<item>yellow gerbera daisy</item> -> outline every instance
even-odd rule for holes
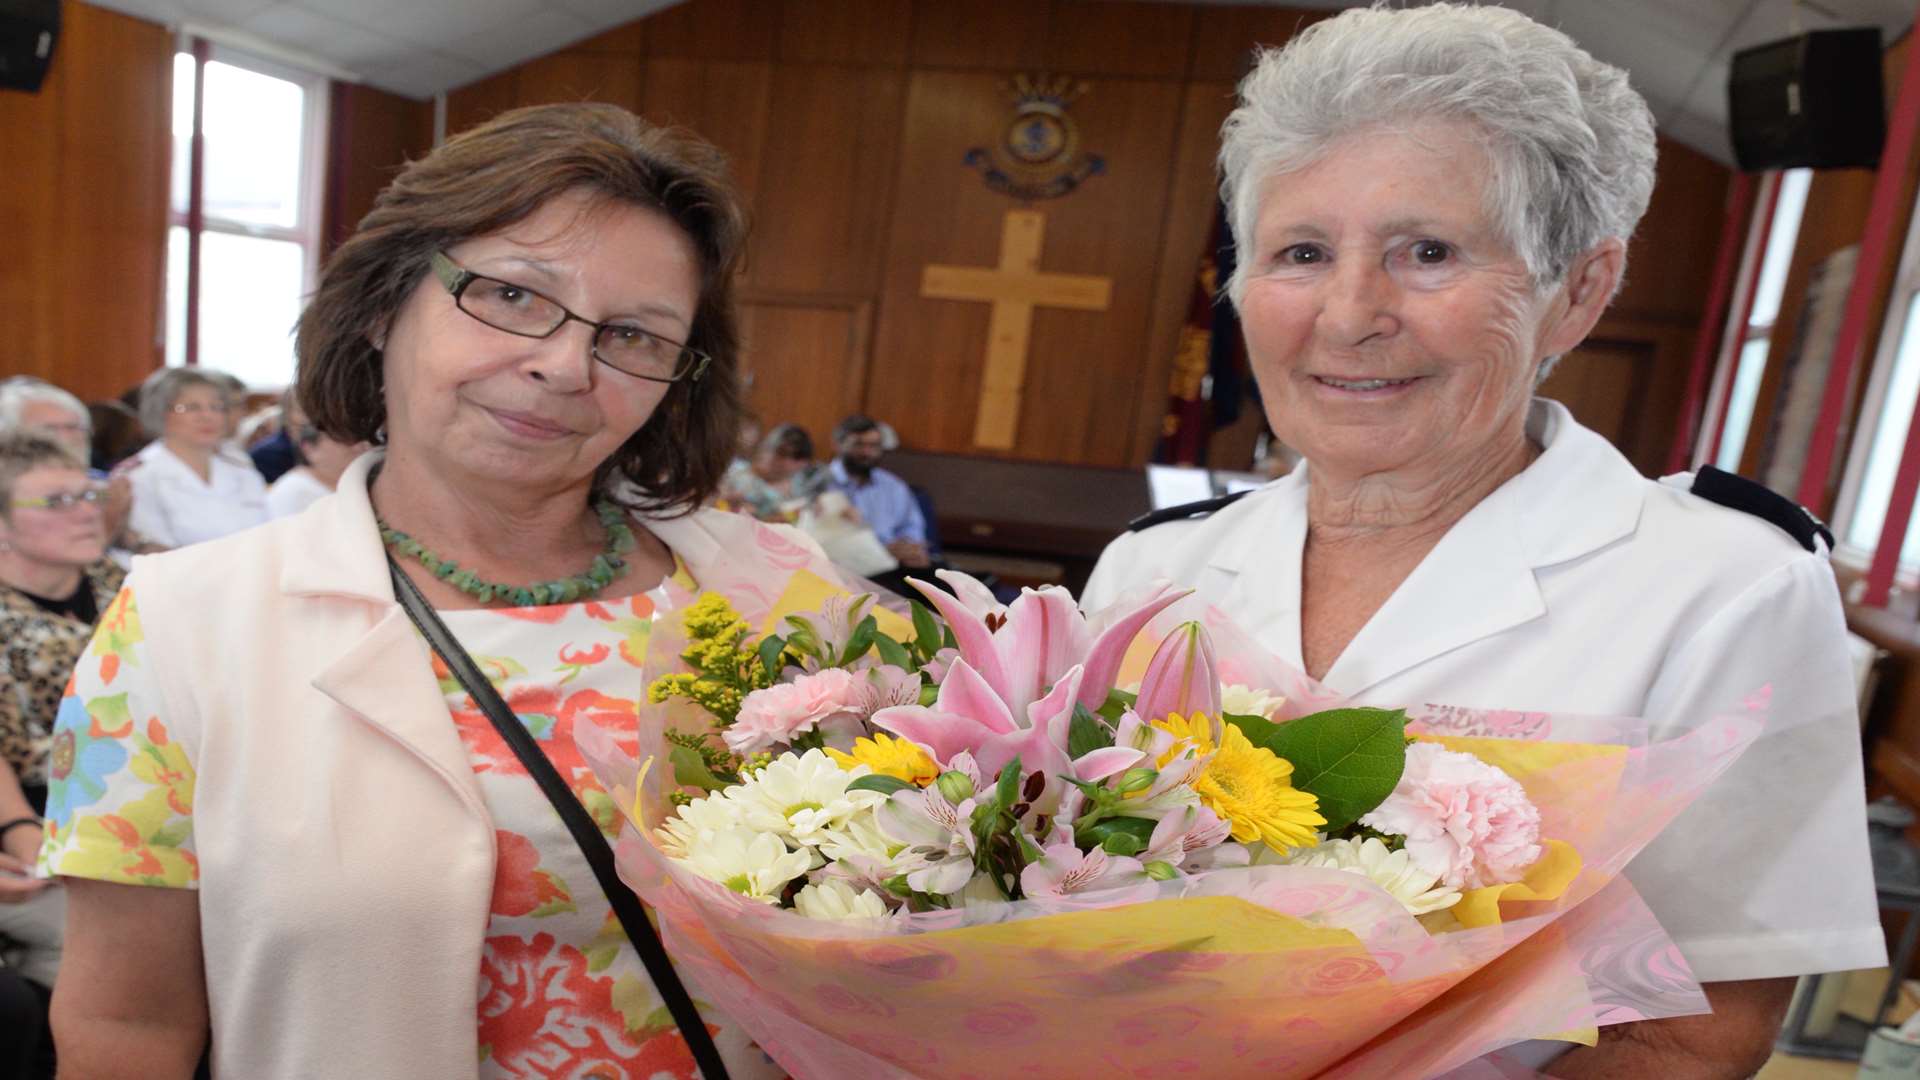
[[[1233,839],[1243,843],[1261,841],[1280,852],[1317,843],[1316,829],[1327,822],[1317,811],[1317,796],[1294,788],[1291,783],[1292,764],[1265,747],[1254,746],[1237,725],[1222,723],[1202,714],[1187,719],[1175,714],[1151,724],[1193,747],[1198,756],[1209,760],[1193,785],[1203,804],[1231,826]],[[1180,741],[1158,763],[1164,768],[1182,749]],[[1224,733],[1216,748],[1213,733],[1217,723]]]
[[[838,765],[849,770],[858,765],[868,765],[875,774],[891,776],[924,788],[936,779],[940,771],[935,762],[917,745],[905,739],[894,738],[884,733],[856,739],[851,754],[827,747],[824,752]]]

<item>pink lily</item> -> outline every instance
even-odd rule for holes
[[[1217,719],[1221,714],[1221,691],[1214,651],[1210,637],[1200,623],[1191,621],[1182,624],[1162,643],[1150,661],[1142,681],[1139,697],[1134,707],[1146,721],[1156,721],[1176,714],[1190,719],[1197,714]]]
[[[912,705],[882,709],[870,719],[875,726],[920,745],[944,768],[960,753],[970,753],[984,777],[993,777],[1017,755],[1025,772],[1042,771],[1053,777],[1070,767],[1065,751],[1073,697],[1080,683],[1080,668],[1071,669],[1046,698],[1028,705],[1019,721],[1007,703],[966,659],[960,659],[951,668],[932,707]]]
[[[1027,589],[1000,617],[980,599],[985,587],[961,574],[942,575],[966,600],[919,581],[911,582],[929,601],[951,627],[961,656],[1016,716],[1023,713],[1077,666],[1083,669],[1074,701],[1092,710],[1106,701],[1132,638],[1158,613],[1187,594],[1162,587],[1144,604],[1111,621],[1097,637],[1067,591],[1059,588]]]

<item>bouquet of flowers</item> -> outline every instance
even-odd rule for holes
[[[638,765],[590,731],[582,748],[629,808],[634,830],[620,844],[623,874],[653,907],[688,980],[735,1017],[796,1076],[1159,1075],[1178,1068],[1275,1075],[1436,1075],[1507,1043],[1544,1035],[1588,1039],[1598,1024],[1702,1010],[1698,989],[1619,870],[1744,747],[1753,723],[1733,716],[1678,741],[1649,747],[1633,721],[1350,707],[1258,648],[1221,616],[1164,587],[1087,617],[1063,589],[1030,590],[1005,608],[976,580],[950,573],[903,617],[800,571],[769,610],[746,615],[763,596],[707,594],[657,619],[649,661],[651,710]]]

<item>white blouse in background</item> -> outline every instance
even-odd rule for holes
[[[306,467],[297,467],[283,475],[267,488],[266,499],[267,517],[276,519],[297,514],[334,490],[315,477]]]
[[[133,500],[128,526],[145,540],[172,549],[224,536],[267,521],[267,484],[251,463],[216,453],[211,460],[209,478],[205,480],[160,441],[153,442],[135,456],[138,463],[128,474]]]

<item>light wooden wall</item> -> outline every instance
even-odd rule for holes
[[[0,375],[30,374],[49,379],[90,400],[116,396],[160,364],[173,38],[163,27],[71,0],[62,3],[63,24],[49,77],[37,94],[0,90],[0,234],[8,243],[0,274]]]

